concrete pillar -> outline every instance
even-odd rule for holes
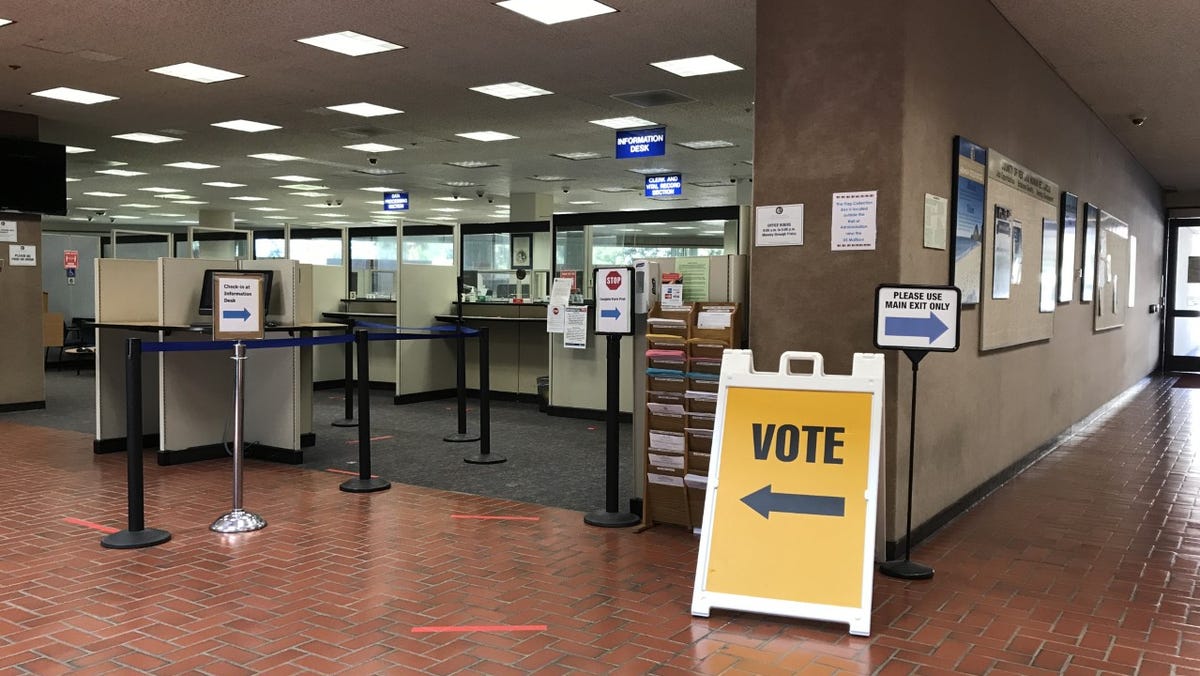
[[[553,216],[554,202],[553,194],[547,193],[512,193],[510,197],[510,222],[544,221],[548,220]]]

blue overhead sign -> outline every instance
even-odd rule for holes
[[[646,176],[645,181],[645,197],[677,196],[682,194],[682,179],[681,174],[667,174],[665,175]]]
[[[616,132],[616,142],[615,157],[619,159],[659,156],[665,155],[666,141],[666,127],[653,128],[636,130],[622,130]]]
[[[407,211],[409,208],[409,196],[407,192],[401,191],[399,192],[390,192],[384,194],[384,211]]]

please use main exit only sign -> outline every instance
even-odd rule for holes
[[[912,349],[934,351],[956,351],[959,347],[961,292],[956,286],[880,285],[876,290],[875,325],[874,345],[881,349]]]

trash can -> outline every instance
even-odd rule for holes
[[[549,376],[538,376],[536,382],[537,386],[538,408],[540,412],[547,412],[549,404],[549,393],[550,389]]]

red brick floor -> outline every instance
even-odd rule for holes
[[[97,530],[64,520],[72,518],[116,528],[125,526],[124,464],[121,456],[92,456],[87,435],[0,422],[0,580],[0,673],[431,674],[621,673],[626,674],[1043,673],[1200,674],[1200,507],[1200,438],[1194,432],[1200,390],[1171,388],[1171,378],[1153,380],[1016,479],[918,546],[913,557],[938,569],[933,581],[906,583],[877,576],[871,638],[850,637],[843,626],[717,611],[708,619],[691,618],[689,609],[697,540],[679,528],[659,527],[643,533],[587,528],[575,512],[399,485],[384,493],[354,496],[337,490],[343,475],[251,461],[246,468],[246,507],[269,520],[265,531],[237,536],[214,535],[206,526],[229,507],[230,463],[208,462],[165,468],[147,463],[147,525],[172,531],[170,543],[144,550],[103,550]],[[533,625],[522,632],[419,633],[422,628],[463,625]],[[453,514],[525,516],[538,520],[454,519]]]

